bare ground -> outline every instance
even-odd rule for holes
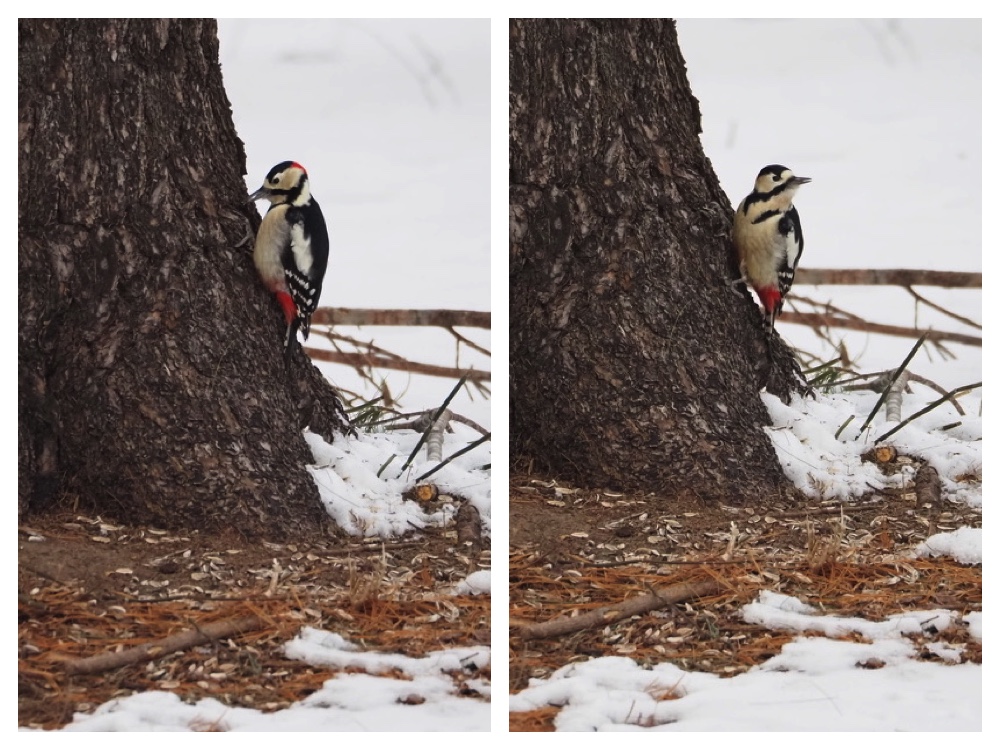
[[[355,541],[320,535],[291,544],[251,543],[239,538],[125,526],[111,519],[67,514],[27,519],[19,528],[19,681],[19,726],[54,729],[70,722],[75,712],[88,712],[110,699],[148,690],[169,690],[192,702],[209,695],[229,705],[271,710],[283,708],[315,691],[336,671],[285,658],[281,647],[305,625],[332,630],[368,649],[419,655],[448,646],[489,645],[489,597],[458,596],[449,589],[471,571],[489,567],[489,550],[469,558],[453,528],[424,530],[406,539],[384,543]],[[71,675],[70,663],[82,658],[145,645],[160,638],[249,615],[258,617],[264,625],[251,631],[109,671]],[[477,694],[465,682],[471,678],[490,679],[487,671],[452,675],[462,694]]]
[[[879,619],[903,611],[942,608],[964,613],[982,610],[982,569],[945,558],[913,559],[908,551],[934,533],[981,524],[981,510],[915,491],[913,487],[844,502],[806,502],[797,506],[776,506],[763,497],[751,507],[707,507],[696,498],[669,498],[572,487],[551,478],[522,475],[510,479],[510,690],[515,691],[569,663],[607,655],[629,656],[642,665],[670,661],[683,668],[732,677],[776,655],[795,636],[746,624],[739,610],[765,589],[792,595],[831,614]],[[553,638],[529,637],[524,628],[629,600],[669,586],[716,581],[720,593]],[[936,639],[961,650],[961,661],[981,662],[981,645],[961,626],[952,631],[915,638],[921,659],[942,660],[928,645]],[[549,731],[558,708],[510,714],[510,731]]]

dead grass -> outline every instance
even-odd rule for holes
[[[518,477],[512,480],[510,572],[510,690],[514,692],[570,663],[611,655],[627,656],[643,666],[671,662],[683,669],[710,672],[725,677],[737,675],[770,659],[801,634],[762,628],[745,622],[739,611],[764,589],[794,596],[825,614],[878,621],[903,612],[945,608],[961,615],[982,610],[982,569],[945,558],[913,559],[907,551],[933,532],[982,523],[980,511],[946,502],[918,505],[905,493],[865,499],[838,507],[817,505],[794,508],[688,508],[661,498],[561,487],[553,481]],[[619,603],[667,587],[716,580],[724,592],[562,637],[530,640],[519,638],[520,627]],[[982,663],[982,647],[961,624],[947,632],[911,636],[921,660],[944,661],[930,646],[935,640],[961,652],[962,662]],[[558,706],[510,716],[510,731],[551,731]]]
[[[531,555],[512,554],[510,568],[519,585],[511,588],[511,623],[541,622],[567,615],[567,608],[582,612],[647,593],[653,588],[714,578],[726,584],[727,592],[561,639],[524,641],[511,637],[511,690],[523,689],[532,677],[545,678],[566,664],[605,655],[627,656],[643,666],[669,661],[684,669],[711,672],[725,677],[740,674],[778,654],[783,646],[800,635],[745,624],[739,609],[754,600],[763,588],[783,592],[818,607],[827,614],[878,621],[902,612],[942,608],[964,614],[982,609],[982,569],[961,565],[948,559],[865,562],[832,562],[817,567],[804,559],[682,568],[664,575],[633,566],[616,569],[581,570],[552,579],[539,575]],[[944,634],[912,636],[922,660],[942,661],[927,645],[936,640],[963,648],[962,661],[981,663],[981,645],[961,626]],[[559,709],[510,714],[511,731],[552,731],[551,721]]]
[[[50,730],[66,725],[76,712],[87,712],[112,699],[143,691],[167,690],[191,702],[210,696],[226,704],[274,712],[308,696],[336,674],[336,670],[285,658],[282,647],[305,626],[332,630],[368,650],[419,656],[445,647],[489,644],[490,598],[453,595],[447,589],[464,576],[469,561],[455,553],[453,537],[442,531],[416,546],[404,543],[382,549],[359,544],[330,548],[324,539],[235,550],[235,540],[201,539],[195,533],[172,542],[151,544],[147,531],[117,526],[108,543],[93,543],[93,526],[67,531],[63,522],[29,530],[36,537],[44,531],[45,543],[21,542],[18,671],[19,725]],[[206,624],[248,616],[261,617],[264,628],[111,671],[89,675],[67,675],[66,664],[71,660],[138,646]],[[59,555],[76,563],[58,569],[58,578],[44,567],[48,558]],[[466,673],[453,675],[457,694],[474,695]],[[488,667],[474,677],[490,680]],[[219,731],[207,725],[197,731]]]

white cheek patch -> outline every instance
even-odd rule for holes
[[[310,250],[310,245],[305,236],[303,225],[296,224],[291,227],[291,247],[296,266],[301,273],[308,275],[311,270],[312,264],[312,260]]]

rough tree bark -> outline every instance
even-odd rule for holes
[[[699,106],[690,89],[672,21],[510,20],[510,201],[511,425],[513,453],[532,459],[534,466],[584,484],[692,494],[702,499],[731,503],[789,489],[763,426],[769,421],[758,392],[762,385],[785,398],[797,385],[792,355],[779,338],[768,344],[753,298],[729,285],[738,276],[730,248],[732,208],[701,148]]]
[[[256,279],[251,258],[252,241],[240,244],[259,225],[258,213],[246,200],[244,147],[236,134],[221,75],[215,22],[193,20],[19,20],[19,334],[18,451],[20,512],[43,510],[60,501],[130,522],[284,537],[319,528],[326,522],[316,488],[304,467],[312,458],[300,432],[305,425],[328,437],[345,430],[343,410],[331,386],[301,352],[287,369],[282,356],[283,321],[276,305]]]

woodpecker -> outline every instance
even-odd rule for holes
[[[781,312],[783,301],[793,282],[795,273],[804,245],[799,215],[791,201],[800,186],[810,182],[811,178],[795,176],[789,168],[779,165],[764,166],[757,176],[753,190],[739,205],[735,215],[733,236],[741,277],[736,283],[746,283],[754,288],[763,305],[766,327],[773,333],[775,320]]]
[[[285,352],[288,359],[297,340],[296,333],[301,328],[304,338],[308,338],[311,316],[318,304],[329,255],[329,239],[326,225],[321,209],[312,195],[306,170],[298,162],[284,161],[273,167],[267,174],[261,187],[249,195],[250,202],[266,198],[271,204],[258,231],[254,251],[254,262],[265,287],[276,296],[286,319]]]

